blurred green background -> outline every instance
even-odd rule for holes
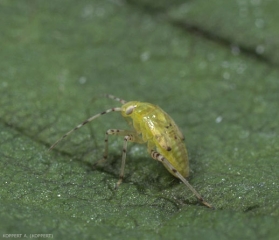
[[[53,239],[279,239],[279,207],[279,151],[278,123],[279,95],[279,26],[279,1],[247,0],[228,1],[214,0],[210,1],[194,0],[187,1],[115,0],[46,1],[40,0],[0,0],[0,95],[0,142],[1,187],[0,192],[0,237],[5,238],[4,234],[53,234]],[[104,132],[110,128],[128,128],[119,113],[111,113],[87,125],[62,142],[51,152],[47,151],[51,144],[65,133],[90,116],[121,104],[112,100],[98,97],[100,93],[110,93],[128,101],[133,100],[150,102],[158,105],[173,117],[186,137],[186,144],[189,154],[191,173],[189,181],[206,199],[216,207],[214,211],[202,206],[185,186],[167,172],[162,165],[148,157],[145,145],[129,144],[124,182],[116,192],[114,186],[118,179],[123,138],[113,137],[109,139],[109,161],[93,170],[92,164],[101,158],[104,147]]]

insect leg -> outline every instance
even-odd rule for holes
[[[136,134],[132,131],[116,129],[108,129],[105,134],[105,141],[104,139],[105,145],[105,150],[104,148],[103,158],[98,161],[92,165],[94,166],[94,167],[99,164],[106,161],[108,157],[108,136],[111,135],[115,135],[124,136],[134,134]]]
[[[124,173],[126,157],[127,147],[127,143],[128,141],[133,142],[142,143],[144,142],[141,137],[138,136],[137,133],[133,132],[130,132],[130,134],[124,137],[123,148],[122,156],[122,160],[120,174],[119,179],[115,187],[117,189],[122,182],[124,177]]]
[[[196,191],[184,177],[174,168],[170,162],[159,153],[153,150],[151,150],[150,153],[153,159],[154,159],[163,163],[168,166],[169,169],[171,169],[175,176],[179,178],[194,194],[201,203],[210,208],[214,209],[214,207],[203,199],[201,195]]]
[[[101,162],[106,161],[108,156],[108,136],[111,135],[115,135],[124,136],[123,148],[122,153],[122,160],[120,174],[119,179],[116,185],[116,187],[117,189],[122,182],[124,177],[124,173],[126,157],[127,147],[127,143],[128,141],[140,143],[143,143],[142,139],[138,136],[136,132],[127,130],[114,129],[110,129],[106,131],[105,138],[105,148],[103,156],[103,158],[93,165],[95,166]]]

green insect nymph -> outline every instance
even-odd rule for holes
[[[133,129],[131,130],[110,129],[106,131],[105,140],[105,149],[102,161],[106,160],[108,155],[108,135],[119,135],[124,137],[122,156],[122,161],[119,179],[116,186],[117,187],[121,184],[124,176],[124,172],[127,148],[127,142],[146,143],[147,145],[147,149],[152,158],[162,163],[171,174],[178,178],[193,192],[200,202],[210,208],[214,207],[204,200],[200,194],[194,189],[186,179],[189,175],[189,165],[187,151],[184,142],[184,137],[180,130],[171,117],[159,107],[150,103],[134,101],[127,102],[111,95],[104,95],[107,97],[123,103],[121,107],[112,108],[93,116],[86,120],[64,135],[51,146],[50,150],[56,146],[60,141],[79,128],[104,114],[115,111],[121,112],[122,116],[126,119]]]

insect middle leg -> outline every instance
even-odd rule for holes
[[[192,186],[175,168],[173,166],[164,156],[157,152],[153,150],[150,150],[151,157],[156,160],[163,163],[164,165],[168,166],[168,168],[172,170],[173,174],[178,178],[191,190],[201,203],[210,208],[214,209],[214,207],[203,199],[203,198]]]
[[[127,147],[127,143],[128,141],[132,142],[143,143],[143,141],[139,135],[134,131],[125,130],[115,129],[110,129],[106,131],[105,138],[105,148],[103,156],[103,158],[95,164],[93,165],[96,165],[103,161],[106,161],[108,156],[108,136],[111,135],[115,135],[124,136],[123,146],[122,153],[122,158],[120,174],[119,179],[115,187],[117,189],[122,182],[124,177],[124,173],[126,157]]]

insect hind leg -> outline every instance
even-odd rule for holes
[[[167,166],[168,166],[168,168],[172,170],[173,174],[183,182],[194,194],[201,203],[210,208],[214,209],[214,207],[203,199],[203,198],[192,186],[172,165],[164,156],[157,152],[153,150],[150,150],[151,157],[156,160],[160,162],[161,162]]]

